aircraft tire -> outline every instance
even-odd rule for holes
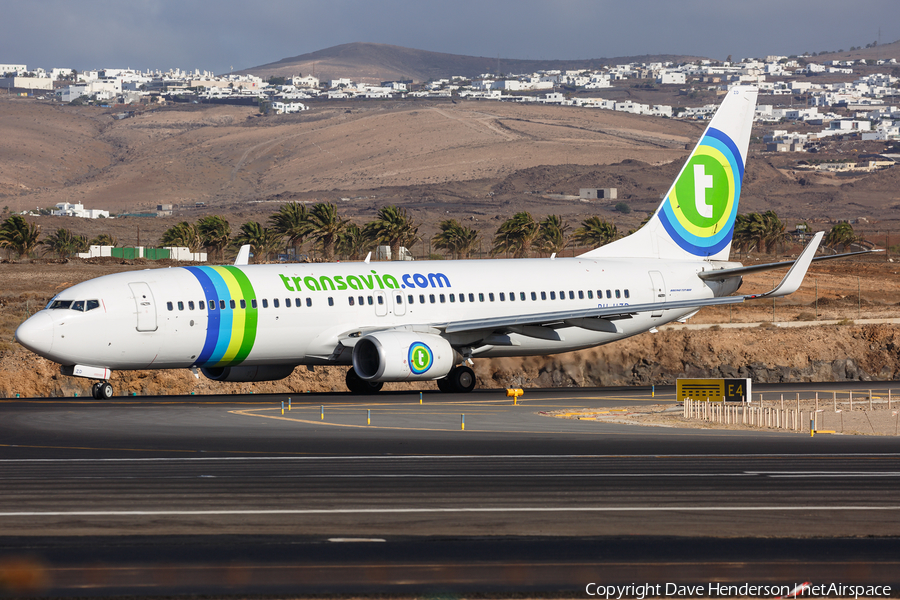
[[[470,392],[475,388],[476,382],[474,371],[467,366],[458,366],[451,370],[447,377],[454,391],[461,393],[466,393]]]
[[[95,399],[101,399],[99,390],[101,383],[99,382],[95,382],[92,386],[91,390],[92,392],[92,397]]]
[[[435,381],[439,390],[444,393],[450,393],[455,392],[455,388],[452,384],[452,382],[449,375]]]
[[[113,395],[113,389],[112,385],[108,382],[103,382],[99,384],[98,391],[98,399],[102,399],[107,400],[111,399]]]
[[[374,394],[379,392],[383,386],[383,382],[369,382],[362,379],[358,376],[353,368],[350,368],[346,375],[345,382],[350,392],[357,394]]]

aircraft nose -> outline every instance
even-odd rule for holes
[[[40,355],[45,355],[50,353],[53,339],[53,320],[50,314],[45,311],[40,311],[28,319],[18,327],[15,333],[15,339],[23,346]]]

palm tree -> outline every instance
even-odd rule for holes
[[[39,244],[38,240],[40,233],[40,228],[38,225],[29,223],[20,215],[12,215],[4,221],[0,229],[0,247],[8,248],[16,252],[19,257],[31,254]]]
[[[832,247],[837,245],[841,245],[843,250],[846,250],[848,246],[859,241],[860,237],[856,235],[850,223],[845,221],[835,224],[823,240],[825,244]]]
[[[259,259],[267,260],[271,254],[278,250],[284,236],[272,228],[263,228],[259,222],[252,221],[242,224],[239,234],[235,238],[233,244],[238,247],[244,245],[249,244],[254,255]]]
[[[355,224],[349,223],[345,227],[336,242],[336,247],[339,254],[347,257],[351,260],[359,260],[363,253],[367,251],[371,244],[371,242],[361,228]]]
[[[452,257],[457,259],[468,258],[478,241],[479,237],[477,230],[470,228],[464,226],[454,219],[449,219],[440,222],[439,225],[441,232],[435,235],[432,239],[432,243],[435,248],[449,251]]]
[[[90,248],[86,236],[73,234],[70,230],[64,228],[60,228],[41,242],[42,245],[47,246],[46,253],[55,253],[61,258],[65,259],[79,252],[85,252]]]
[[[164,232],[160,240],[160,245],[164,247],[185,247],[189,248],[191,252],[198,252],[203,245],[200,234],[196,226],[185,221],[178,224],[170,228]]]
[[[203,218],[197,222],[197,228],[203,247],[213,254],[218,254],[221,259],[224,255],[224,249],[230,244],[231,229],[228,221],[217,215],[212,215]]]
[[[750,213],[743,215],[737,215],[732,241],[737,244],[740,251],[744,252],[755,247],[760,252],[773,253],[778,245],[787,237],[785,226],[774,211],[769,210],[764,213]]]
[[[599,247],[614,241],[618,236],[617,227],[612,223],[605,220],[598,216],[593,216],[581,222],[581,227],[575,230],[573,237],[576,243],[584,246]]]
[[[108,233],[102,233],[90,240],[89,245],[104,246],[110,246],[114,247],[118,246],[118,242],[117,238]]]
[[[338,216],[335,205],[330,203],[316,203],[307,216],[307,226],[308,236],[315,240],[321,245],[325,259],[329,261],[333,259],[335,246],[341,233],[347,225],[347,221]]]
[[[531,245],[539,231],[539,225],[528,212],[524,211],[516,214],[505,222],[498,228],[493,240],[493,245],[491,251],[492,255],[512,252],[515,258],[527,257]]]
[[[309,231],[309,225],[308,221],[309,213],[304,203],[292,202],[282,206],[280,210],[269,218],[269,222],[273,232],[287,238],[289,245],[294,248],[294,254],[297,255],[297,248],[301,246]]]
[[[366,235],[373,243],[386,245],[390,247],[392,260],[400,260],[399,247],[411,248],[419,239],[417,235],[418,227],[406,210],[393,206],[386,206],[379,209],[375,220],[366,225],[364,229]]]
[[[571,228],[568,224],[564,222],[560,216],[556,215],[548,215],[540,224],[537,239],[537,245],[541,252],[560,254],[568,242],[566,232]]]

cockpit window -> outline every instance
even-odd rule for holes
[[[48,309],[69,309],[72,304],[72,300],[55,300],[49,305]]]
[[[77,301],[73,302],[70,308],[73,310],[80,311],[84,312],[84,304],[85,304],[83,300],[79,301]]]
[[[100,307],[100,303],[99,300],[87,300],[85,304],[85,311],[89,311]]]

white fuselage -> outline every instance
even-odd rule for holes
[[[35,352],[63,365],[86,365],[110,369],[213,367],[236,365],[350,364],[350,352],[342,352],[340,342],[353,333],[407,327],[420,330],[460,321],[588,308],[700,299],[729,294],[738,286],[734,281],[722,289],[695,276],[707,264],[700,261],[672,262],[649,259],[589,259],[583,258],[308,264],[292,263],[267,265],[149,269],[105,276],[70,287],[56,296],[47,310],[40,311],[19,328],[17,339]],[[444,334],[452,346],[469,349],[468,355],[482,357],[532,355],[569,351],[603,344],[646,331],[694,312],[684,309],[642,313],[613,322],[609,332],[556,324],[557,340],[512,333],[496,336],[484,331]],[[96,309],[75,310],[88,304]]]

